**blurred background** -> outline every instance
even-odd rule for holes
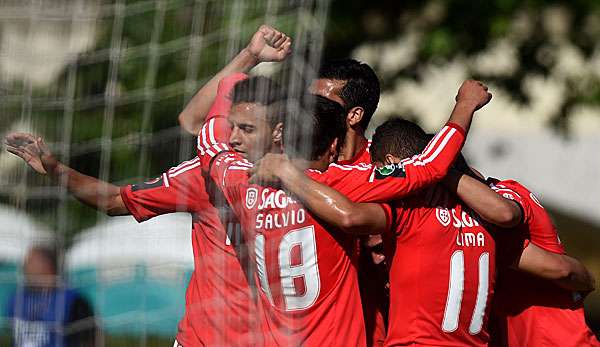
[[[343,1],[209,0],[136,0],[108,1],[76,0],[36,1],[0,0],[0,128],[3,135],[14,130],[41,134],[64,162],[89,175],[120,184],[141,182],[194,155],[194,137],[181,132],[176,117],[196,90],[243,48],[260,23],[270,24],[294,37],[298,55],[310,50],[325,59],[352,57],[369,63],[379,75],[383,87],[381,100],[370,130],[391,116],[400,116],[417,121],[429,131],[435,131],[450,113],[456,91],[462,80],[472,77],[486,81],[495,96],[491,104],[478,115],[464,153],[471,164],[488,176],[517,179],[536,192],[543,204],[550,210],[568,252],[581,259],[600,279],[600,158],[600,2],[593,0],[564,1],[516,0]],[[23,278],[21,264],[30,245],[55,242],[66,284],[82,292],[93,308],[102,327],[104,344],[152,346],[171,342],[183,311],[184,293],[193,266],[188,215],[165,216],[138,225],[132,217],[108,218],[68,197],[66,191],[28,169],[21,160],[3,151],[0,155],[0,316],[4,316],[9,294]],[[600,334],[600,295],[596,291],[586,299],[587,320],[596,334]],[[286,66],[265,63],[255,70],[261,74],[275,74]],[[0,345],[7,345],[8,331],[4,325]]]

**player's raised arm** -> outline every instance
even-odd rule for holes
[[[474,178],[454,170],[451,170],[444,182],[447,188],[454,193],[483,219],[488,222],[504,228],[510,228],[519,224],[523,217],[523,213],[517,202],[504,198],[495,192],[488,186]]]
[[[314,214],[328,223],[349,233],[358,234],[377,234],[386,230],[391,223],[391,219],[381,204],[367,203],[355,203],[339,192],[332,188],[310,178],[292,164],[285,154],[270,154],[264,156],[251,171],[252,175],[250,182],[256,183],[269,184],[276,182],[280,179],[286,189],[301,200],[304,206]]]
[[[455,98],[456,103],[448,122],[458,125],[467,133],[468,133],[474,113],[488,103],[492,99],[492,94],[488,92],[488,87],[480,81],[472,80],[466,80],[461,86]]]
[[[33,135],[24,133],[11,133],[5,139],[5,144],[8,151],[22,158],[32,169],[41,174],[46,175],[59,182],[66,184],[67,189],[79,200],[84,203],[110,215],[128,215],[129,213],[120,195],[120,187],[114,185],[83,174],[74,170],[58,161],[46,146],[41,137],[34,137]]]
[[[595,280],[593,276],[580,261],[567,255],[549,252],[539,247],[532,243],[529,243],[522,253],[514,267],[520,270],[545,279],[551,280],[560,286],[568,290],[588,292],[595,290]]]
[[[400,199],[411,194],[416,191],[439,181],[446,176],[451,166],[462,149],[475,112],[487,104],[491,99],[491,95],[485,85],[480,82],[472,80],[467,80],[461,86],[456,97],[456,103],[447,123],[427,144],[420,153],[422,140],[428,136],[413,122],[391,120],[378,127],[374,134],[370,152],[373,163],[389,164],[376,170],[370,178],[368,184],[358,185],[353,193],[352,200],[364,202],[376,202]],[[413,135],[415,144],[409,148],[401,145],[407,140],[397,141],[398,136],[404,137],[403,133]]]
[[[201,128],[217,94],[217,90],[220,80],[226,76],[238,73],[246,73],[261,62],[268,62],[283,61],[291,52],[291,38],[279,31],[267,25],[262,25],[253,36],[249,44],[228,64],[204,85],[193,97],[179,115],[178,119],[181,127],[193,135],[197,135]]]

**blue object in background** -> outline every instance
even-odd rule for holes
[[[163,276],[156,276],[151,269],[144,265],[116,269],[113,273],[99,273],[95,268],[86,268],[76,269],[69,272],[69,285],[89,301],[93,308],[99,323],[105,334],[138,336],[143,334],[170,338],[175,336],[178,322],[183,316],[185,305],[185,293],[192,271],[179,268],[167,267],[160,270]],[[6,262],[0,264],[0,326],[3,330],[8,329],[6,317],[7,305],[10,295],[15,291],[18,281],[18,265]]]

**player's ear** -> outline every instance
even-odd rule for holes
[[[279,122],[273,129],[272,133],[272,137],[273,143],[277,143],[280,144],[282,143],[283,131],[283,126],[284,126],[282,122]]]
[[[359,106],[357,106],[350,109],[347,114],[347,122],[350,127],[354,127],[360,123],[363,117],[364,113],[364,109]]]
[[[385,156],[385,160],[384,164],[387,165],[391,164],[395,164],[401,161],[401,159],[389,153],[388,152]]]
[[[330,155],[329,156],[329,162],[331,163],[335,161],[336,161],[339,154],[338,149],[338,138],[335,138],[333,142],[331,144],[329,150]]]

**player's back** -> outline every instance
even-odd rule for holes
[[[501,269],[499,273],[496,299],[494,305],[494,322],[499,325],[495,328],[494,345],[503,346],[600,346],[597,340],[586,324],[584,315],[583,296],[579,293],[566,290],[547,280],[540,279],[512,269]],[[558,237],[558,233],[549,216],[535,195],[521,184],[513,180],[498,181],[493,179],[493,187],[497,192],[505,197],[516,201],[521,205],[523,213],[523,222],[507,237],[502,237],[502,240],[511,239],[506,248],[524,247],[528,241],[552,253],[564,254],[565,250]]]
[[[428,189],[415,196],[396,203],[397,225],[394,232],[383,236],[390,268],[390,319],[386,346],[412,345],[453,346],[485,346],[489,338],[486,325],[495,282],[495,243],[490,234],[464,205],[444,188],[439,185]]]
[[[211,175],[215,182],[222,182],[225,196],[239,218],[249,246],[254,252],[256,263],[256,274],[260,295],[261,313],[266,346],[365,346],[365,334],[356,269],[356,238],[340,231],[326,230],[301,204],[287,196],[284,191],[248,184],[247,170],[252,165],[235,153],[221,154],[212,162]]]

